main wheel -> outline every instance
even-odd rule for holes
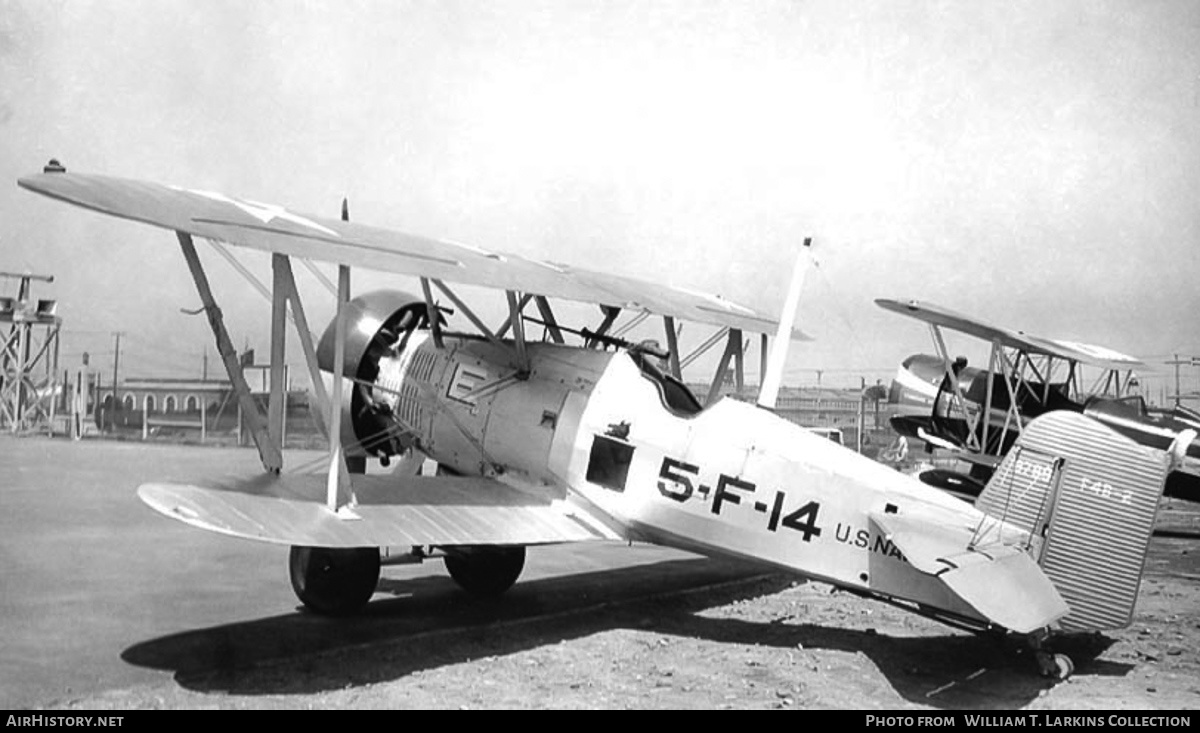
[[[310,609],[322,615],[339,616],[353,613],[361,609],[374,593],[380,576],[380,556],[378,548],[326,548],[293,546],[290,551],[289,566],[292,587],[298,598]]]
[[[452,579],[469,594],[482,598],[494,598],[500,596],[515,583],[523,569],[526,553],[525,546],[476,546],[448,549],[444,560],[446,568]]]

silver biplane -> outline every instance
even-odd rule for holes
[[[930,303],[912,300],[877,299],[878,306],[928,324],[937,354],[915,354],[904,359],[889,390],[890,425],[901,435],[924,441],[929,448],[943,448],[972,466],[967,475],[937,468],[921,475],[924,481],[961,494],[977,494],[1030,420],[1056,409],[1085,414],[1142,445],[1163,451],[1178,450],[1172,461],[1164,493],[1168,496],[1200,502],[1200,443],[1194,439],[1181,441],[1179,436],[1200,431],[1200,414],[1182,405],[1171,409],[1152,409],[1133,389],[1137,370],[1147,366],[1139,359],[1102,347],[1070,341],[1042,338],[992,325]],[[988,365],[983,368],[968,366],[964,357],[951,358],[945,340],[944,329],[976,337],[989,345]],[[1083,366],[1097,373],[1089,387],[1083,379]]]
[[[1087,416],[1058,411],[1029,422],[973,507],[774,415],[774,404],[807,256],[803,247],[780,322],[724,299],[650,282],[313,216],[226,195],[66,171],[54,161],[42,173],[20,179],[19,186],[54,199],[173,231],[205,306],[222,358],[251,424],[265,470],[261,475],[141,485],[142,501],[168,517],[227,535],[291,546],[290,573],[299,600],[317,613],[340,615],[362,608],[375,592],[382,560],[442,558],[452,578],[469,593],[496,597],[517,581],[529,546],[614,539],[652,542],[707,554],[746,558],[971,630],[1005,631],[1029,641],[1045,674],[1066,676],[1072,663],[1042,644],[1050,632],[1113,629],[1130,623],[1167,464],[1163,452],[1150,450]],[[268,252],[273,264],[271,401],[264,417],[251,399],[193,244],[197,237]],[[289,305],[332,444],[325,475],[281,472],[282,360]],[[727,330],[726,346],[706,400],[697,399],[681,380],[675,335],[678,318]],[[337,264],[337,315],[319,340],[311,338],[290,266],[294,257]],[[776,333],[757,405],[716,397],[732,360],[740,381],[746,332]],[[659,315],[664,323],[665,353],[614,337],[610,329],[619,312]],[[419,277],[420,295],[385,290],[350,297],[350,266]],[[491,327],[464,303],[451,284],[480,285],[504,291],[509,311],[501,324]],[[552,299],[600,305],[600,324],[590,330],[560,323]],[[475,332],[452,331],[439,296],[471,322]],[[525,310],[533,304],[547,339],[531,340]],[[363,473],[368,459],[399,461],[390,474]],[[437,475],[421,475],[412,468],[427,458],[438,465]]]

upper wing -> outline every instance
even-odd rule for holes
[[[29,190],[95,211],[245,247],[311,259],[471,285],[478,285],[654,313],[702,323],[759,332],[774,332],[776,320],[726,299],[638,279],[610,275],[549,262],[347,222],[298,214],[275,205],[243,200],[212,192],[95,175],[63,172],[43,173],[19,179],[18,184]],[[792,338],[806,338],[797,331]]]
[[[311,474],[263,475],[249,479],[239,478],[207,482],[208,486],[148,483],[137,490],[143,501],[164,515],[204,529],[238,537],[288,545],[338,547],[502,544],[542,544],[618,538],[579,507],[520,491],[483,477],[449,477],[351,476],[357,500],[350,518],[333,514],[323,502],[326,476]]]
[[[1002,346],[1017,349],[1028,353],[1053,356],[1108,369],[1124,370],[1144,366],[1143,362],[1133,357],[1102,347],[1074,342],[1042,338],[995,326],[978,319],[963,315],[937,305],[914,300],[903,301],[877,298],[876,303],[883,308],[933,325],[947,328],[991,342],[998,341]]]

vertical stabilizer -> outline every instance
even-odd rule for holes
[[[996,519],[1004,519],[1010,534],[1017,534],[1013,526],[1030,532],[1026,547],[1072,609],[1059,623],[1064,631],[1100,630],[1126,627],[1131,619],[1168,466],[1165,453],[1143,447],[1085,415],[1057,410],[1033,420],[1024,430],[975,503],[990,517],[977,532],[977,544],[1008,540]]]

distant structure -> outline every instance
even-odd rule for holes
[[[886,404],[886,393],[875,388],[852,389],[821,387],[781,387],[774,411],[778,415],[798,425],[815,430],[832,438],[836,435],[839,441],[852,448],[859,446],[862,452],[872,454],[896,437],[887,422],[888,415],[882,413],[880,408]],[[756,401],[758,386],[746,385],[740,391],[729,381],[720,388],[719,395],[749,402]],[[694,391],[703,388],[696,384]]]
[[[114,409],[112,389],[97,403],[95,417],[96,425],[106,432],[140,433],[143,439],[159,438],[225,442],[232,440],[241,445],[248,436],[241,409],[230,381],[222,379],[197,379],[130,376],[123,378],[116,391],[119,395]],[[308,392],[291,388],[286,366],[284,374],[286,402],[284,417],[284,439],[304,445],[322,440],[310,415]],[[251,397],[265,409],[269,393],[268,377],[269,365],[254,364],[254,350],[249,349],[239,356],[251,391]],[[259,380],[250,376],[257,371]]]
[[[59,336],[63,320],[56,315],[57,301],[48,299],[33,299],[31,293],[32,281],[53,282],[53,276],[27,273],[0,272],[0,280],[16,280],[18,285],[15,297],[0,294],[0,333],[2,344],[0,351],[0,429],[14,433],[38,430],[52,425],[61,386],[58,381]]]
[[[111,394],[103,397],[96,420],[98,425],[143,430],[160,427],[186,428],[191,427],[206,434],[210,427],[223,421],[223,414],[229,402],[232,385],[226,380],[188,379],[148,377],[127,377],[120,385],[120,400],[117,409],[113,411]]]

